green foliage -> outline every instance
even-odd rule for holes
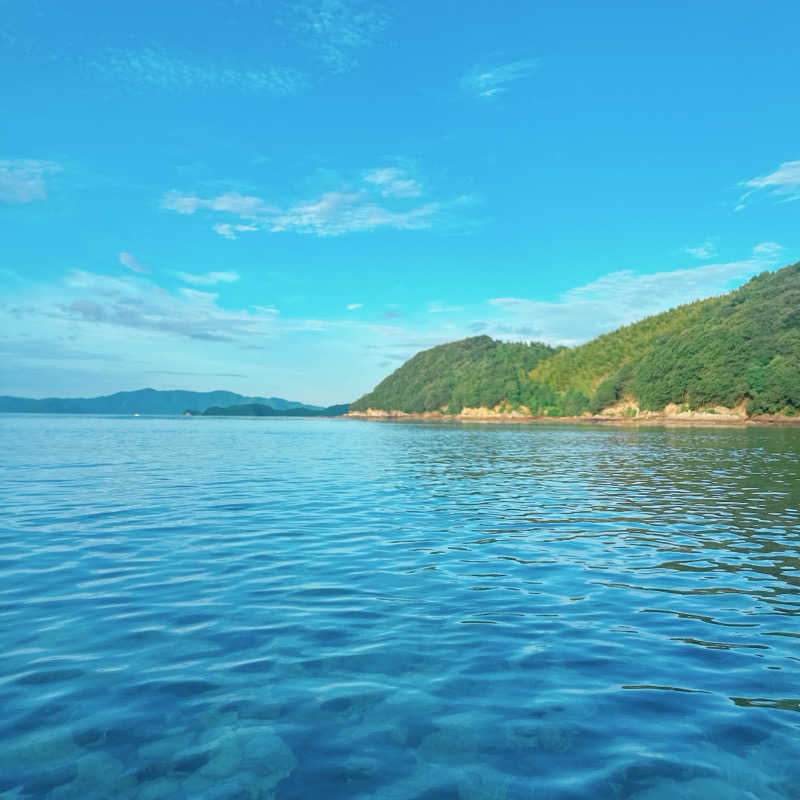
[[[544,415],[556,410],[559,402],[559,394],[551,387],[533,380],[528,380],[523,382],[522,395],[522,405],[524,405],[535,415]]]
[[[609,406],[613,405],[622,398],[626,388],[633,375],[633,368],[629,362],[625,362],[614,374],[602,380],[596,389],[589,403],[589,410],[594,414]]]
[[[763,371],[762,390],[754,395],[748,403],[748,413],[757,414],[787,412],[792,415],[800,409],[800,370],[798,366],[798,358],[800,352],[796,352],[794,357],[778,354],[773,357]]]
[[[579,416],[585,411],[589,410],[589,398],[584,395],[581,391],[571,386],[560,400],[555,412],[560,416]]]
[[[718,405],[733,407],[746,400],[749,413],[793,413],[800,408],[800,263],[776,271],[759,275],[738,290],[722,296],[682,306],[599,337],[581,346],[559,352],[532,370],[531,379],[556,389],[561,395],[574,388],[591,396],[590,409],[595,413],[627,396],[637,401],[642,409],[660,410],[672,402],[693,409]]]
[[[534,415],[575,416],[590,411],[595,414],[625,398],[636,401],[641,409],[660,410],[672,403],[692,409],[722,406],[734,407],[745,400],[749,414],[800,413],[800,263],[757,276],[735,292],[682,306],[621,328],[575,348],[555,350],[539,343],[527,345],[496,342],[486,335],[439,346],[416,355],[350,408],[358,410],[369,408],[394,409],[414,413],[444,409],[444,413],[457,414],[464,407],[526,406]]]
[[[556,351],[544,344],[502,343],[485,336],[478,336],[432,348],[416,355],[378,385],[374,390],[350,406],[353,411],[374,408],[419,413],[444,409],[445,413],[457,414],[465,407],[493,407],[500,403],[507,403],[515,407],[528,402],[528,373],[543,358],[550,356]]]

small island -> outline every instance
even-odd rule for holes
[[[257,403],[249,403],[224,407],[212,406],[204,411],[186,410],[183,416],[230,416],[253,417],[333,417],[342,416],[348,413],[349,408],[348,404],[333,405],[326,408],[299,407],[295,408],[276,409],[268,405]]]

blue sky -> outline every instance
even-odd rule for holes
[[[120,3],[48,0],[0,0],[0,393],[30,396],[86,396],[138,388],[228,389],[324,404],[354,400],[420,348],[478,333],[508,339],[573,344],[660,310],[736,287],[753,275],[800,259],[800,6],[792,2],[482,2],[357,2],[353,0],[223,0]]]

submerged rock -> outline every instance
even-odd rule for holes
[[[214,748],[209,759],[198,771],[199,776],[217,781],[231,779],[245,771],[256,776],[256,785],[260,791],[270,790],[291,773],[297,763],[293,753],[283,740],[267,728],[253,726],[218,731]]]

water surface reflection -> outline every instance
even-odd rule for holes
[[[149,797],[624,798],[791,798],[800,780],[795,752],[800,727],[800,479],[800,431],[773,429],[689,429],[389,424],[320,420],[132,419],[4,416],[1,420],[0,618],[5,658],[0,673],[0,792],[16,797]]]

